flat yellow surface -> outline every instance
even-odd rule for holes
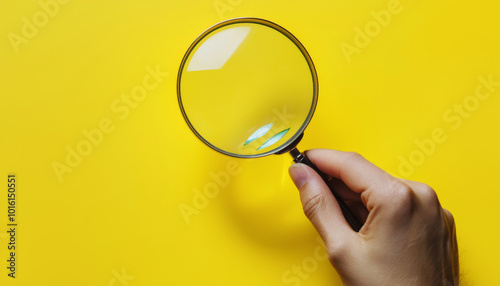
[[[428,0],[326,1],[203,0],[195,1],[39,1],[3,1],[0,5],[0,166],[1,186],[0,285],[340,285],[339,278],[324,257],[323,246],[302,212],[297,192],[286,174],[291,160],[287,154],[248,161],[222,156],[201,143],[187,127],[178,108],[175,90],[177,71],[184,52],[200,32],[223,19],[245,16],[265,18],[286,27],[305,45],[315,63],[319,78],[320,93],[317,111],[299,148],[333,148],[358,152],[395,175],[426,182],[436,189],[442,204],[456,217],[464,285],[499,285],[500,231],[498,227],[500,156],[500,34],[499,1],[432,1]],[[15,279],[9,275],[7,176],[16,174]]]

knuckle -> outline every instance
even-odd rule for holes
[[[406,203],[410,204],[413,202],[414,198],[414,194],[412,189],[406,184],[398,180],[393,180],[391,186],[392,192],[395,198],[396,199],[402,203]]]
[[[398,213],[402,215],[405,213],[410,214],[414,212],[416,201],[415,195],[412,189],[406,184],[398,180],[394,180],[390,186],[391,190],[391,196],[392,196],[391,200],[393,203],[393,210]]]
[[[455,224],[455,221],[453,216],[450,211],[447,211],[449,210],[443,208],[444,216],[445,214],[445,219],[452,228],[454,228]]]
[[[420,191],[419,193],[423,201],[426,205],[437,206],[435,205],[439,206],[439,201],[436,193],[433,188],[425,184],[422,184],[420,187]]]
[[[313,219],[320,212],[322,207],[324,204],[324,199],[322,195],[318,194],[316,194],[303,203],[303,209],[304,213],[310,220]]]
[[[443,212],[437,195],[434,189],[428,185],[423,183],[419,183],[416,187],[415,191],[418,197],[419,203],[423,213],[423,217],[430,221],[443,221],[436,218],[443,216]]]

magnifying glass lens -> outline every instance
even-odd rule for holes
[[[303,131],[312,116],[316,102],[314,76],[303,52],[287,35],[272,27],[258,23],[245,22],[222,25],[206,32],[193,44],[187,54],[180,71],[179,80],[179,100],[185,117],[196,135],[212,148],[229,155],[240,157],[257,157],[275,153],[299,136]]]

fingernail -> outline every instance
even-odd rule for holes
[[[294,183],[299,190],[306,182],[308,178],[307,174],[302,164],[293,164],[289,169],[289,173]]]

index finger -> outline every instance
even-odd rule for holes
[[[385,190],[395,179],[394,177],[373,164],[357,153],[340,151],[327,149],[314,149],[306,152],[307,156],[320,170],[329,175],[342,180],[353,192],[361,193],[369,189],[378,190]]]

